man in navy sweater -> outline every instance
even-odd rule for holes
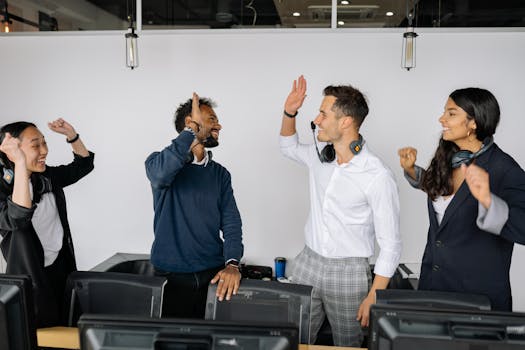
[[[218,139],[221,126],[213,109],[214,105],[210,99],[199,98],[194,92],[193,97],[180,105],[175,114],[175,127],[179,135],[162,151],[152,153],[145,162],[146,172],[152,187],[154,203],[154,230],[155,236],[151,251],[151,261],[155,268],[155,274],[168,277],[163,306],[163,317],[204,318],[207,290],[209,283],[218,283],[217,298],[229,300],[232,294],[236,294],[239,287],[241,276],[239,269],[239,262],[243,253],[241,219],[233,194],[230,174],[227,169],[211,159],[211,152],[206,152],[206,148],[218,146]]]

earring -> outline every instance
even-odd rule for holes
[[[470,137],[471,131],[472,130],[468,130],[467,133],[467,137]]]

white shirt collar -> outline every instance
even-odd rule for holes
[[[210,161],[208,153],[209,152],[205,150],[204,154],[204,158],[200,161],[199,162],[195,156],[194,156],[192,164],[198,165],[207,166],[208,162]]]

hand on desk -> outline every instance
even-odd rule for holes
[[[240,284],[241,274],[238,268],[231,265],[227,265],[223,270],[219,271],[216,275],[211,281],[212,284],[218,283],[216,295],[221,302],[226,298],[226,300],[230,300],[232,294],[236,296]]]

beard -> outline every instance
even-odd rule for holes
[[[207,148],[213,148],[218,146],[219,145],[219,141],[211,135],[202,141],[203,146]]]

